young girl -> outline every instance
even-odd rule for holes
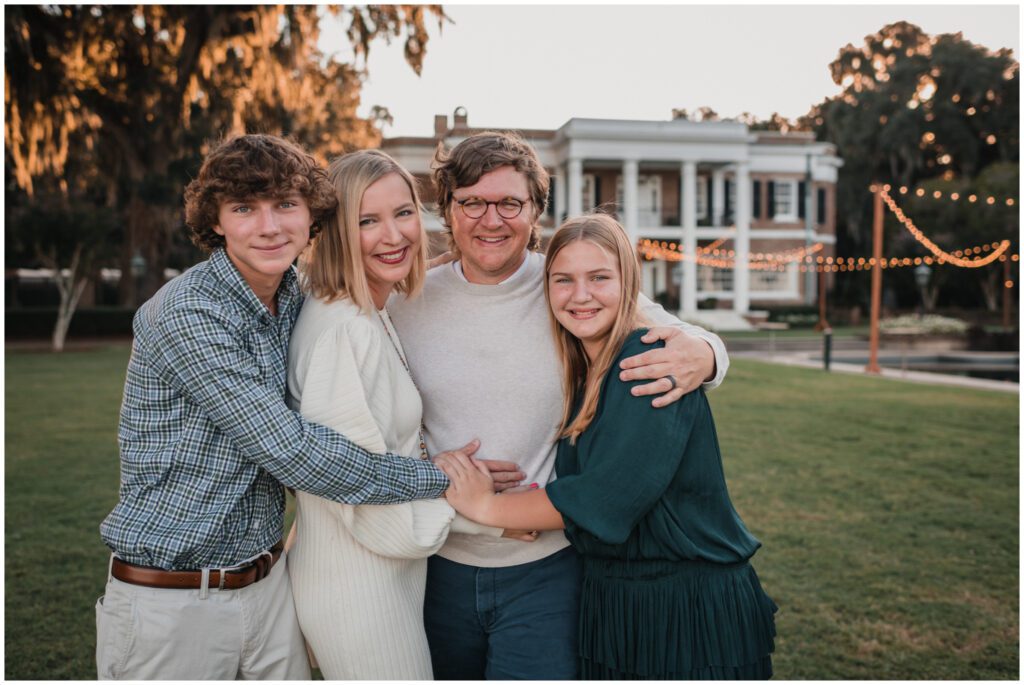
[[[420,206],[412,176],[384,152],[369,150],[348,154],[331,164],[329,176],[341,203],[311,247],[302,269],[309,296],[304,304],[291,338],[288,363],[288,403],[310,420],[332,427],[371,452],[426,458],[421,429],[422,404],[385,305],[393,291],[414,296],[425,276],[426,237],[420,221]],[[298,491],[294,542],[288,562],[299,625],[326,679],[361,680],[426,680],[433,674],[422,618],[427,558],[442,546],[450,530],[498,536],[503,530],[478,525],[457,515],[443,499],[413,501],[406,504],[350,506]]]
[[[749,533],[733,507],[727,491],[715,429],[707,399],[700,387],[666,408],[654,409],[646,398],[631,396],[632,382],[621,382],[614,370],[621,359],[664,344],[645,345],[640,339],[645,331],[635,306],[640,283],[636,257],[622,227],[607,215],[590,215],[565,222],[547,249],[545,288],[562,363],[565,400],[556,464],[557,479],[544,489],[494,496],[487,469],[464,456],[441,464],[452,481],[447,500],[463,515],[487,525],[533,530],[563,528],[584,559],[579,650],[582,679],[763,679],[771,677],[775,605],[762,588],[748,561],[761,544]]]

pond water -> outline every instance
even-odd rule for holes
[[[1019,383],[1019,353],[985,352],[973,352],[963,351],[936,353],[919,353],[884,350],[879,353],[878,360],[879,365],[885,368],[946,374]],[[868,354],[858,353],[833,354],[832,358],[833,362],[860,365],[868,364]],[[815,360],[822,360],[819,355]]]

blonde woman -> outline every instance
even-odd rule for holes
[[[427,247],[415,181],[408,172],[382,151],[368,150],[347,154],[330,165],[329,175],[341,204],[313,244],[303,266],[307,298],[292,334],[288,363],[288,403],[310,421],[327,425],[374,453],[392,453],[415,459],[427,458],[421,430],[422,405],[385,304],[393,292],[414,297],[423,282]],[[422,618],[427,557],[443,545],[449,530],[499,536],[503,530],[477,525],[461,517],[442,499],[416,501],[394,506],[348,506],[298,491],[294,537],[288,560],[299,623],[311,652],[326,679],[430,680],[432,671]],[[367,488],[388,477],[384,471],[367,480]]]
[[[641,342],[646,329],[636,306],[640,275],[634,251],[622,227],[609,216],[592,215],[566,221],[548,246],[545,268],[545,290],[563,370],[564,405],[556,461],[557,479],[545,489],[492,497],[488,472],[464,457],[441,466],[453,481],[447,497],[459,512],[484,523],[544,530],[561,528],[583,557],[579,650],[581,679],[761,679],[771,677],[775,607],[748,561],[761,545],[746,528],[729,499],[712,416],[703,389],[697,388],[675,403],[659,409],[629,391],[637,383],[621,381],[613,370],[622,359],[663,344]]]

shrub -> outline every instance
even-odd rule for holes
[[[768,321],[773,322],[785,323],[795,328],[813,327],[819,320],[817,305],[791,305],[787,306],[765,307],[769,314]]]
[[[958,319],[936,315],[904,315],[880,321],[879,327],[882,332],[890,332],[897,330],[902,333],[918,335],[954,334],[965,334],[968,329],[968,324]]]
[[[113,337],[127,337],[132,335],[132,321],[135,309],[115,307],[81,309],[77,311],[71,321],[68,333],[68,338]],[[57,315],[57,307],[5,309],[6,338],[14,340],[45,340],[51,337]]]

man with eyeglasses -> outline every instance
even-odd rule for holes
[[[546,207],[550,179],[532,147],[515,134],[481,132],[462,141],[449,154],[438,150],[434,174],[439,210],[456,261],[429,271],[422,296],[409,302],[393,299],[389,305],[424,405],[425,439],[430,450],[480,437],[479,458],[516,459],[532,486],[547,484],[554,476],[556,435],[562,409],[561,374],[545,304],[539,220]],[[436,679],[576,679],[580,562],[561,530],[541,533],[533,543],[453,533],[429,563],[424,616]],[[634,391],[638,395],[660,395],[652,403],[663,407],[703,383],[709,389],[720,384],[729,360],[719,337],[681,322],[643,297],[644,314],[663,327],[652,329],[645,340],[666,339],[665,349],[649,351],[624,362],[623,379],[652,379]],[[516,473],[494,474],[510,479]]]

